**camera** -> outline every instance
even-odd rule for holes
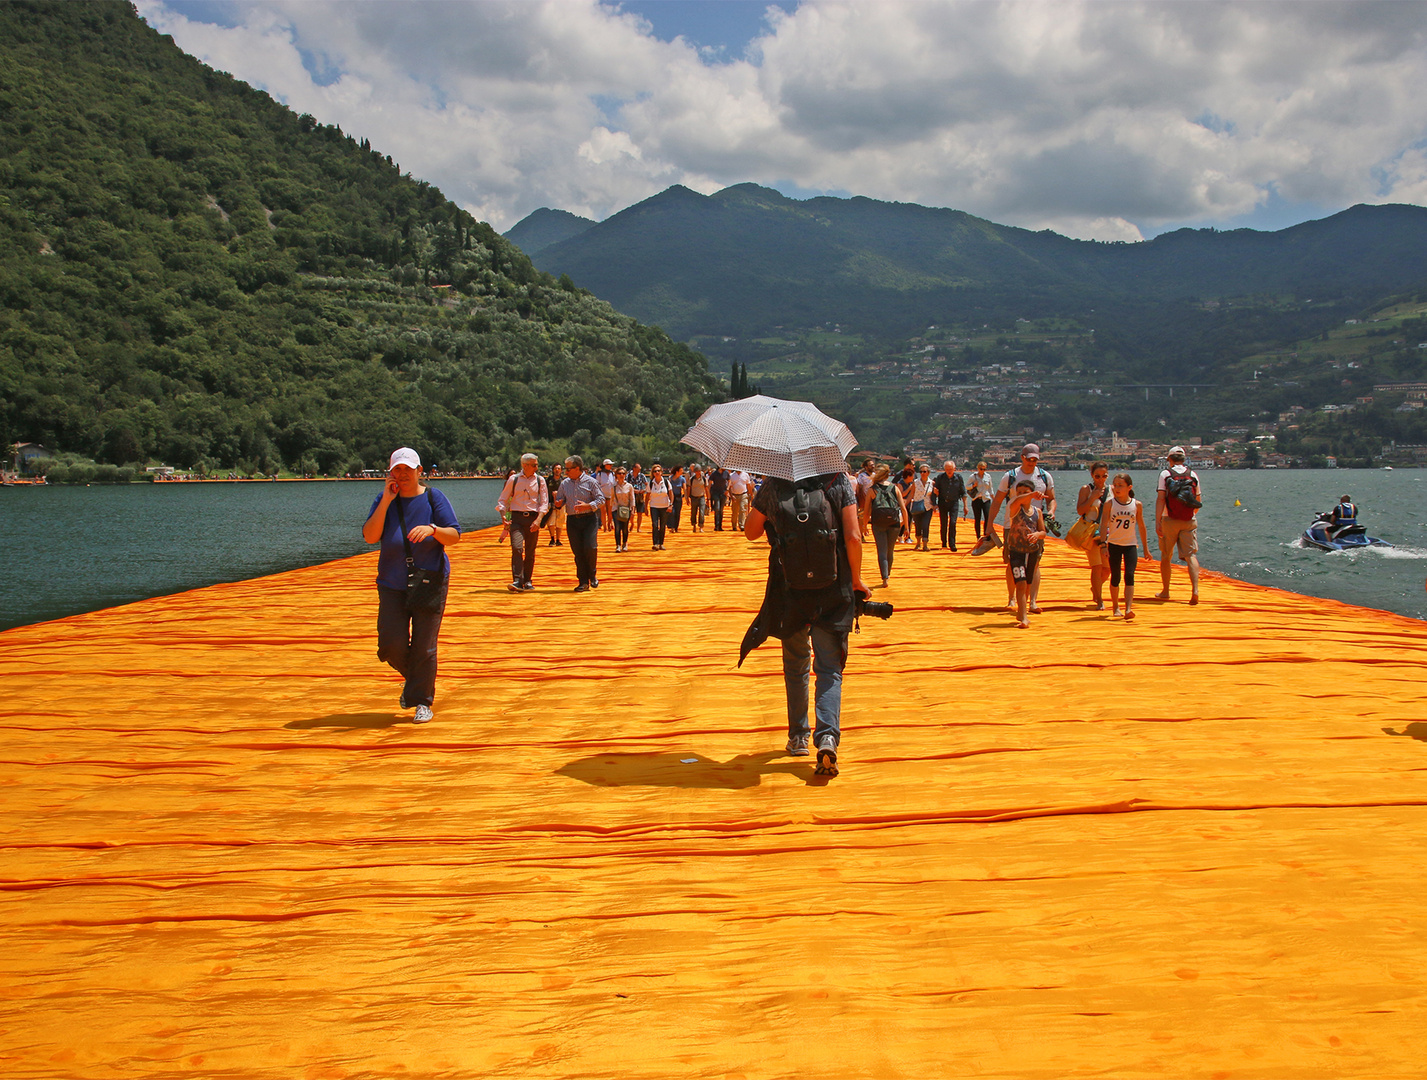
[[[891,603],[873,601],[858,595],[856,602],[856,609],[855,613],[857,617],[867,616],[885,620],[891,617],[894,612],[894,607]]]

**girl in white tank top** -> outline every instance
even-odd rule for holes
[[[1122,568],[1125,580],[1125,597],[1124,618],[1128,621],[1136,618],[1132,609],[1135,571],[1141,545],[1148,554],[1148,545],[1142,505],[1134,496],[1130,475],[1122,473],[1115,476],[1112,485],[1112,497],[1104,501],[1101,519],[1101,533],[1108,546],[1110,573],[1110,589],[1112,616],[1119,616],[1119,588]],[[1139,543],[1135,543],[1137,531]]]

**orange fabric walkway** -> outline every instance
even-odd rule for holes
[[[1042,615],[1023,633],[1006,613],[998,558],[900,551],[888,598],[899,611],[854,637],[845,697],[842,777],[817,787],[809,760],[784,757],[781,673],[772,642],[735,671],[736,645],[761,595],[766,549],[729,534],[671,536],[667,552],[601,553],[603,589],[575,597],[568,549],[540,548],[536,594],[507,595],[508,550],[483,531],[454,550],[455,583],[443,633],[436,722],[419,728],[394,709],[398,683],[374,658],[374,555],[6,632],[0,635],[0,1061],[5,1077],[1209,1077],[1421,1077],[1427,958],[1422,916],[1427,799],[1423,623],[1212,578],[1197,609],[1176,566],[1177,603],[1142,602],[1134,625],[1089,610],[1082,559],[1058,545],[1048,556]]]

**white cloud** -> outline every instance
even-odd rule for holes
[[[1267,3],[923,2],[805,3],[792,13],[770,8],[767,31],[741,60],[717,64],[683,41],[659,42],[641,18],[589,0],[493,0],[469,3],[236,0],[230,29],[194,21],[156,0],[141,0],[140,13],[196,56],[372,143],[500,229],[542,204],[600,218],[676,182],[704,191],[748,180],[955,207],[999,221],[1102,239],[1131,239],[1166,222],[1216,223],[1245,215],[1271,197],[1316,206],[1427,199],[1427,118],[1419,104],[1427,90],[1427,22],[1421,3]]]

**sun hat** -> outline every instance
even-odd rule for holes
[[[1029,457],[1034,459],[1038,459],[1040,455],[1040,451],[1038,445],[1033,443],[1028,443],[1023,448],[1021,452],[1021,457]]]
[[[407,447],[401,447],[392,453],[389,463],[389,470],[399,465],[406,465],[414,469],[421,468],[421,462],[418,454],[414,449]]]

